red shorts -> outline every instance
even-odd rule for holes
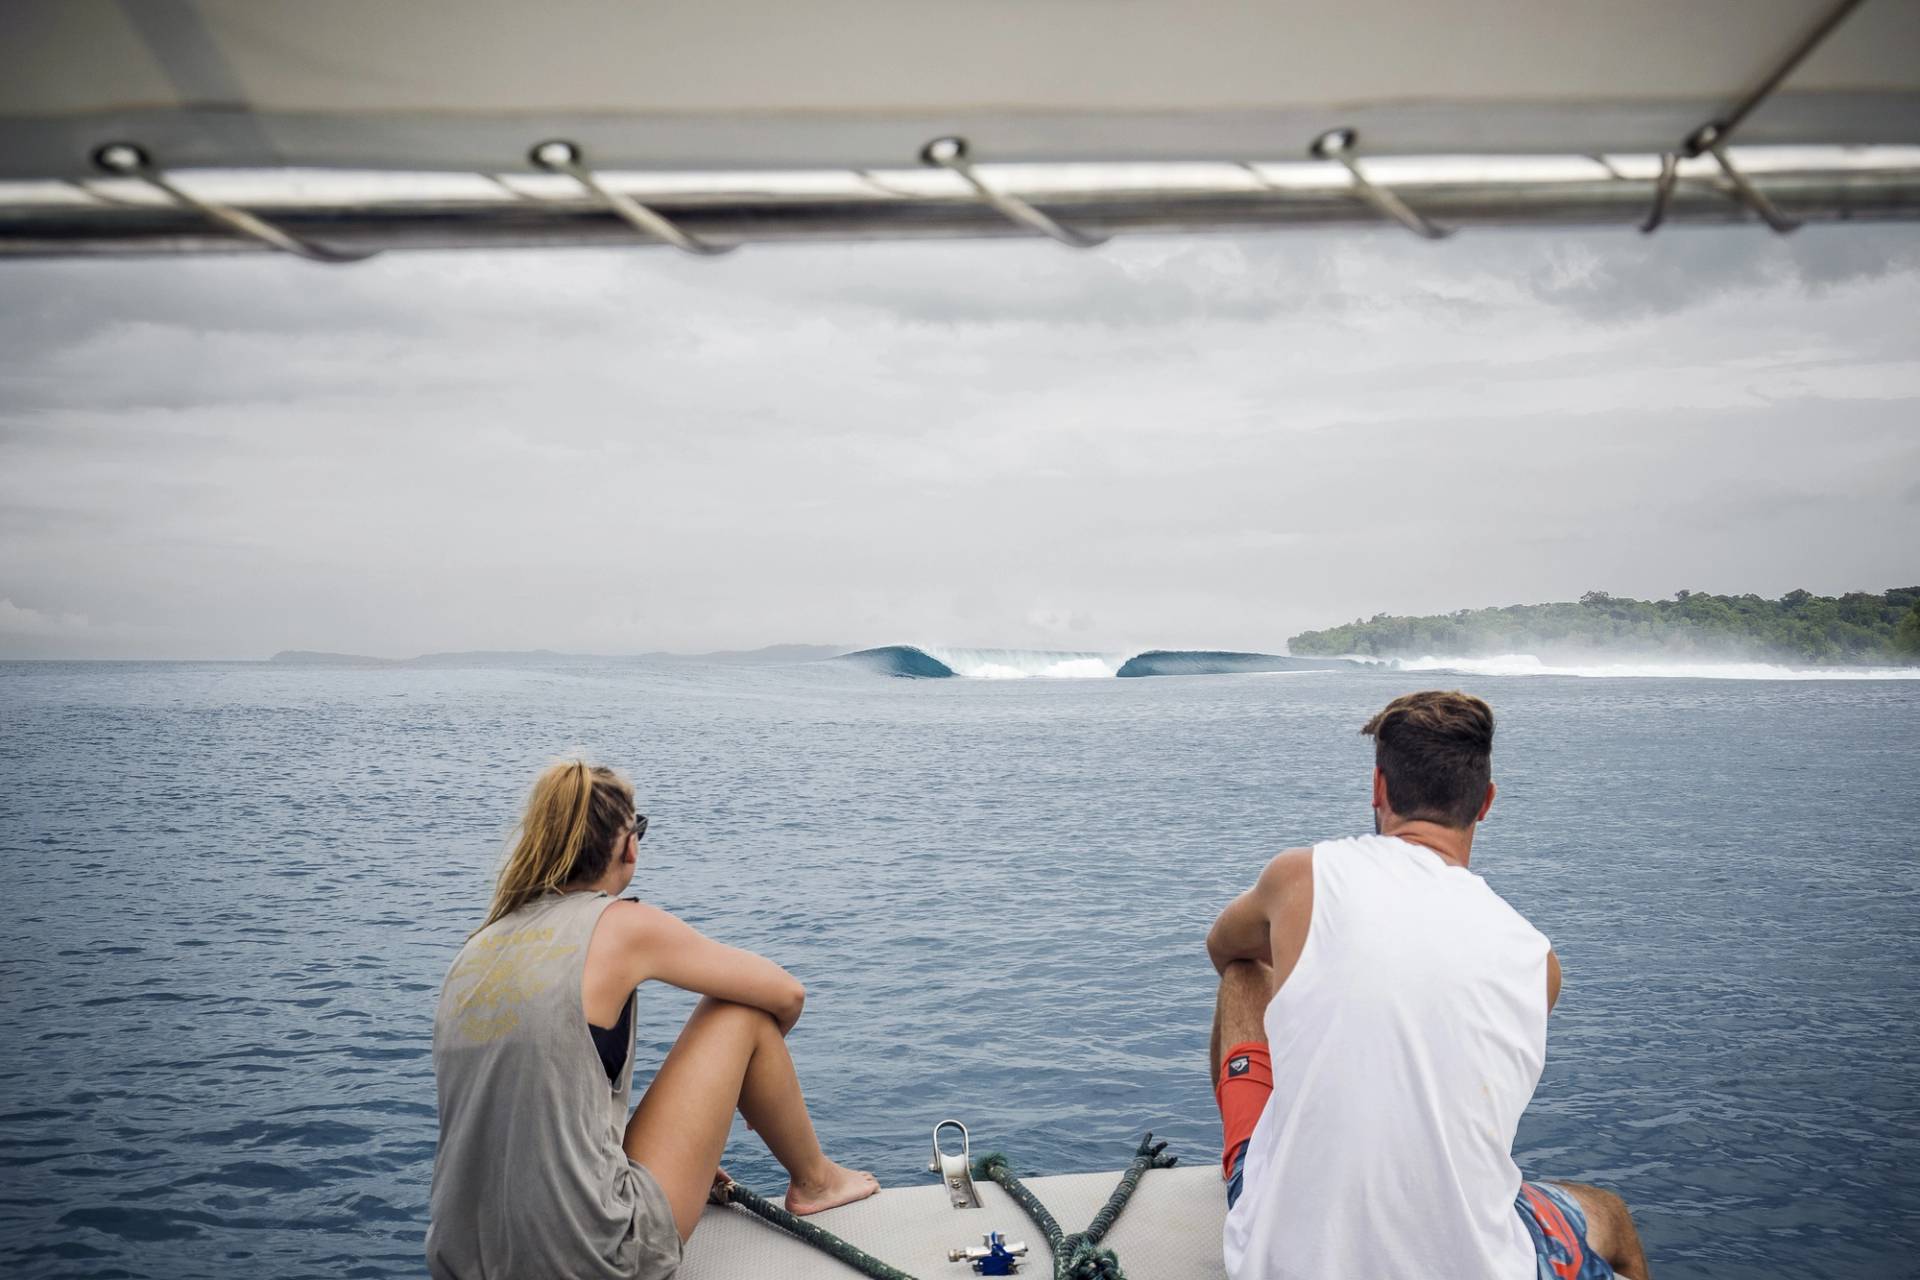
[[[1223,1056],[1216,1088],[1216,1099],[1222,1116],[1224,1136],[1222,1161],[1223,1179],[1231,1179],[1237,1171],[1236,1166],[1272,1093],[1272,1067],[1267,1045],[1260,1042],[1245,1042],[1230,1047]]]

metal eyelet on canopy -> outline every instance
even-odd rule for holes
[[[297,237],[244,210],[198,197],[176,186],[163,171],[153,165],[147,153],[136,144],[121,142],[103,145],[94,152],[93,161],[101,171],[116,176],[138,178],[168,197],[173,203],[193,211],[241,235],[260,242],[276,250],[321,263],[340,264],[362,261],[375,255],[372,251],[340,251]]]
[[[1393,192],[1374,183],[1361,171],[1356,159],[1357,131],[1343,127],[1330,130],[1317,137],[1310,148],[1310,154],[1319,159],[1337,161],[1348,171],[1360,196],[1382,214],[1423,238],[1439,240],[1452,234],[1452,229],[1440,227],[1410,208]]]
[[[736,246],[714,244],[685,231],[670,219],[651,208],[602,184],[593,170],[584,163],[580,149],[573,143],[562,140],[550,140],[534,147],[529,156],[537,167],[571,177],[624,221],[645,234],[663,241],[687,253],[702,256],[715,256],[732,251]]]
[[[1111,237],[1082,232],[1062,225],[1021,198],[992,189],[980,178],[969,159],[969,145],[965,137],[943,136],[932,140],[923,147],[920,157],[924,164],[954,172],[970,185],[984,202],[1011,220],[1073,248],[1092,248],[1105,243]]]

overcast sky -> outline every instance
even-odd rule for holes
[[[1616,594],[1874,589],[1920,581],[1920,227],[1834,227],[1778,238],[1758,229],[1466,234],[1436,245],[1394,231],[1123,239],[1088,253],[1039,242],[746,249],[714,261],[658,250],[393,255],[344,269],[276,259],[0,264],[0,656],[262,657],[289,647],[401,656],[446,649],[547,647],[580,652],[902,642],[1111,650],[1155,646],[1277,649],[1295,631],[1371,615]]]

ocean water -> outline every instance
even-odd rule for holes
[[[0,1268],[5,1276],[417,1276],[435,1135],[429,1046],[433,1001],[452,952],[479,917],[526,784],[543,762],[576,747],[630,772],[652,820],[635,889],[720,938],[773,955],[807,982],[811,1001],[791,1043],[829,1152],[898,1184],[922,1183],[930,1126],[955,1115],[1028,1174],[1115,1168],[1149,1127],[1192,1163],[1216,1159],[1218,1132],[1203,1060],[1213,982],[1201,940],[1215,912],[1277,849],[1368,827],[1366,716],[1395,693],[1436,684],[1465,685],[1497,708],[1499,797],[1474,867],[1554,939],[1567,973],[1544,1078],[1517,1142],[1525,1170],[1612,1185],[1634,1206],[1660,1277],[1911,1277],[1920,1245],[1920,835],[1920,684],[1363,671],[1119,680],[894,680],[840,667],[736,668],[628,665],[334,670],[253,665],[0,665],[0,831],[8,906],[0,920]],[[672,1039],[692,997],[643,988],[639,1084]],[[785,1184],[744,1132],[728,1168],[768,1192]]]

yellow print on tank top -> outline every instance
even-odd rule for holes
[[[455,1028],[463,1038],[482,1043],[497,1039],[519,1026],[521,1007],[529,1000],[548,992],[568,974],[570,967],[561,963],[579,951],[579,945],[555,943],[552,927],[523,929],[503,936],[474,940],[450,973],[448,983],[455,1010]]]

